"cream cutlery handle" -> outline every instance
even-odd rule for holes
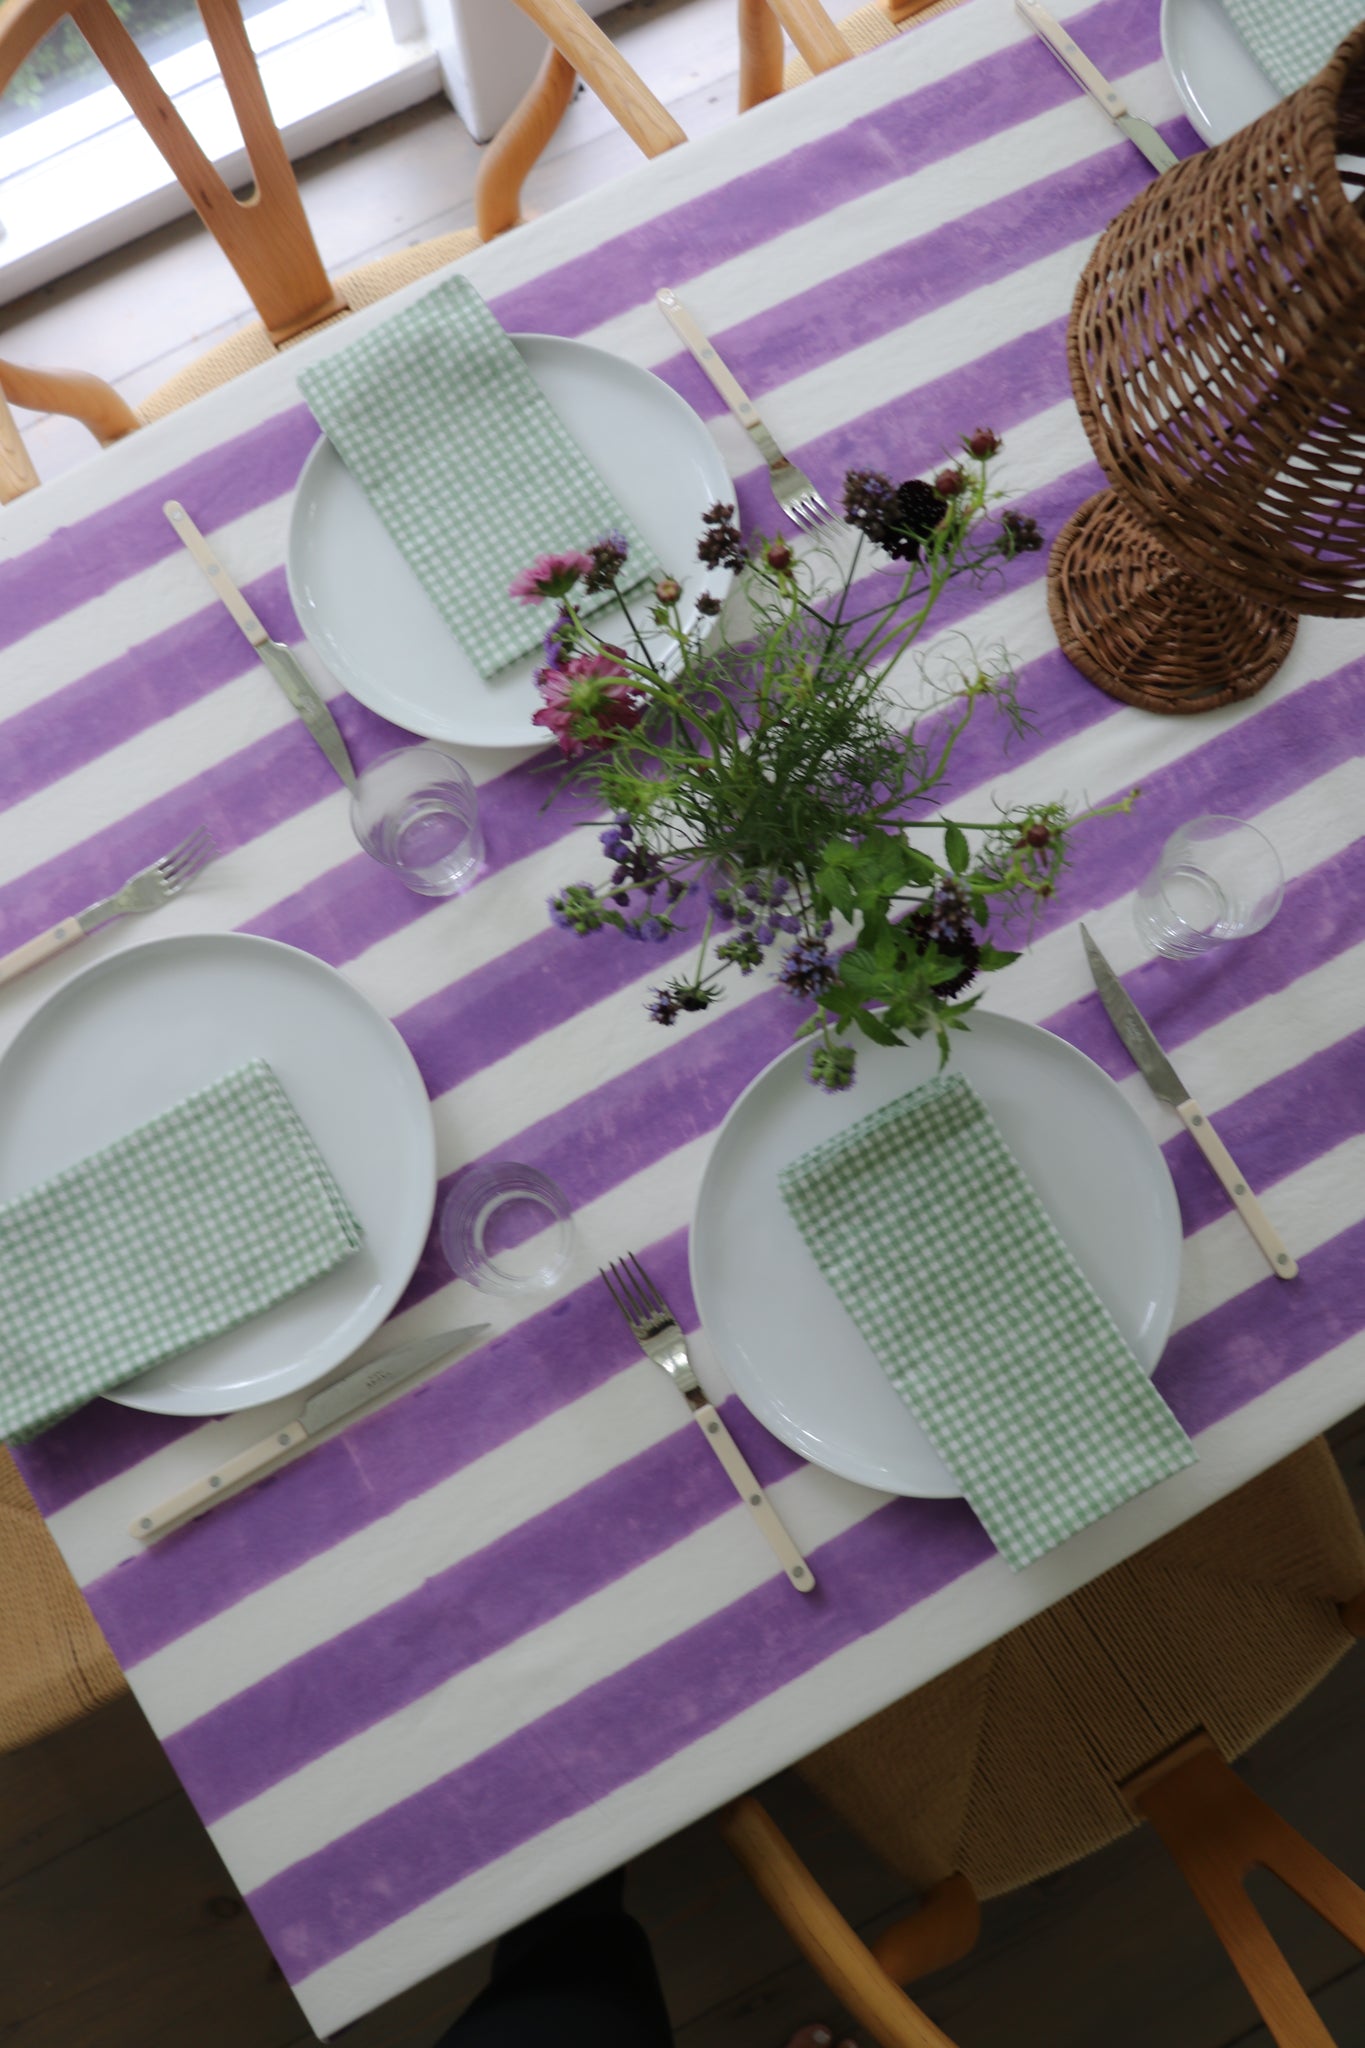
[[[765,424],[733,374],[720,358],[713,345],[671,289],[665,288],[656,293],[657,302],[676,331],[733,414],[749,432],[768,463],[784,459]]]
[[[1119,92],[1077,45],[1062,25],[1036,0],[1016,0],[1016,9],[1034,31],[1049,47],[1080,85],[1115,120],[1127,111],[1126,103]]]
[[[77,919],[68,918],[0,958],[0,985],[7,983],[62,951],[83,936],[83,928]]]
[[[792,1584],[803,1593],[813,1591],[815,1584],[813,1573],[793,1543],[776,1512],[723,1422],[710,1404],[704,1404],[694,1410],[695,1421],[756,1522]]]
[[[1288,1280],[1297,1275],[1299,1268],[1196,1100],[1191,1098],[1177,1105],[1177,1113],[1212,1168],[1277,1277]]]
[[[307,1431],[301,1421],[295,1421],[228,1460],[212,1472],[133,1521],[129,1526],[129,1533],[139,1539],[148,1539],[172,1525],[199,1513],[239,1481],[258,1476],[276,1464],[287,1451],[306,1441]]]

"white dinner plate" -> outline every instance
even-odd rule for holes
[[[300,475],[290,523],[287,564],[291,600],[305,633],[322,661],[360,702],[413,733],[468,746],[536,746],[552,737],[530,721],[541,703],[533,673],[545,660],[539,649],[489,681],[481,675],[439,615],[341,458],[324,437],[311,452]],[[721,596],[731,580],[729,572],[703,571],[695,554],[704,512],[718,500],[733,502],[733,487],[711,434],[685,401],[653,374],[596,347],[555,337],[512,335],[511,339],[536,382],[665,570],[683,585],[682,623],[695,621],[695,598],[704,587]],[[594,615],[593,631],[624,644],[625,622],[615,609]],[[547,545],[579,546],[596,536],[568,533],[547,539]],[[551,624],[553,607],[545,606],[544,626]]]
[[[856,1085],[845,1094],[827,1095],[808,1081],[809,1043],[795,1044],[759,1075],[728,1112],[703,1174],[690,1251],[692,1283],[703,1327],[736,1392],[762,1423],[805,1458],[863,1484],[911,1496],[952,1497],[960,1491],[811,1257],[778,1192],[777,1171],[816,1144],[938,1072],[938,1047],[929,1039],[898,1050],[860,1044]],[[1179,1282],[1182,1230],[1176,1195],[1160,1149],[1105,1072],[1073,1047],[1040,1028],[978,1010],[968,1033],[953,1036],[953,1066],[974,1084],[1051,1217],[1145,1370],[1154,1371],[1169,1331]]]
[[[1193,126],[1208,144],[1220,143],[1278,103],[1280,95],[1238,35],[1219,0],[1161,0],[1160,29],[1162,51],[1180,99]]]
[[[227,934],[179,936],[130,949],[78,975],[33,1015],[0,1061],[0,1200],[8,1199],[110,1142],[255,1055],[267,1060],[308,1128],[365,1232],[360,1249],[329,1274],[252,1320],[145,1373],[109,1395],[128,1407],[179,1415],[217,1414],[262,1403],[307,1385],[349,1356],[387,1316],[410,1277],[427,1237],[435,1196],[435,1140],[428,1097],[415,1061],[396,1029],[335,971],[309,954],[269,939]]]

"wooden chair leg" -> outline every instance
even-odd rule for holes
[[[953,2048],[953,2044],[885,1972],[814,1879],[760,1804],[747,1796],[726,1811],[721,1820],[721,1833],[761,1894],[823,1981],[883,2048]]]
[[[0,394],[0,504],[8,503],[38,486],[40,480],[4,397]]]
[[[916,1911],[889,1927],[873,1941],[871,1953],[895,1983],[903,1986],[967,1956],[975,1945],[980,1933],[980,1907],[968,1878],[956,1873],[929,1890]]]
[[[739,0],[738,26],[740,62],[739,81],[739,110],[743,112],[781,93],[783,86],[785,47],[782,27],[768,0]]]
[[[530,90],[487,147],[480,162],[475,191],[477,231],[485,243],[517,225],[521,218],[521,192],[525,179],[549,143],[572,98],[576,82],[575,69],[557,48],[550,44]]]
[[[607,107],[615,119],[646,156],[653,157],[687,140],[684,131],[615,49],[614,45],[574,0],[515,0],[515,4],[534,22]]]
[[[1180,1868],[1238,1972],[1279,2048],[1332,2048],[1331,2037],[1244,1889],[1245,1873],[1258,1866],[1269,1870],[1365,1954],[1365,1893],[1238,1778],[1208,1738],[1201,1733],[1123,1787],[1130,1806],[1154,1827]]]
[[[850,46],[834,25],[819,0],[769,0],[769,4],[785,32],[813,74],[823,72],[851,59],[854,54]]]

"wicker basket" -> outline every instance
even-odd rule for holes
[[[1299,613],[1365,617],[1365,215],[1343,188],[1337,153],[1365,154],[1365,23],[1316,78],[1226,142],[1158,177],[1104,232],[1078,284],[1067,345],[1073,392],[1087,433],[1114,490],[1087,502],[1058,536],[1049,567],[1049,606],[1064,651],[1091,680],[1127,701],[1170,712],[1208,709],[1261,689],[1285,658]]]

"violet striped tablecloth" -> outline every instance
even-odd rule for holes
[[[8,509],[0,523],[0,940],[15,945],[205,820],[226,858],[158,920],[157,932],[239,928],[294,942],[339,967],[404,1033],[432,1094],[443,1174],[484,1155],[532,1161],[566,1186],[580,1226],[578,1265],[549,1305],[478,1302],[499,1324],[488,1346],[145,1556],[124,1535],[129,1518],[259,1435],[287,1406],[194,1425],[97,1404],[26,1451],[21,1462],[73,1570],[314,2026],[327,2032],[806,1751],[1132,1551],[1354,1407],[1365,1390],[1365,770],[1365,665],[1358,625],[1306,622],[1284,671],[1254,702],[1204,719],[1152,719],[1098,695],[1059,657],[1046,618],[1040,555],[947,607],[950,622],[1016,651],[1032,729],[1006,753],[975,729],[959,750],[954,801],[1145,791],[1133,815],[1087,830],[1066,888],[991,1002],[1063,1033],[1112,1073],[1167,1151],[1187,1230],[1179,1311],[1158,1382],[1200,1448],[1198,1465],[1014,1577],[960,1503],[888,1501],[797,1463],[729,1400],[725,1414],[819,1574],[816,1596],[792,1595],[670,1389],[640,1357],[591,1272],[601,1258],[636,1247],[690,1325],[686,1228],[709,1139],[741,1087],[788,1041],[794,1011],[762,978],[664,1036],[641,1013],[667,951],[551,929],[544,900],[583,866],[573,819],[522,760],[474,755],[490,857],[486,878],[450,903],[417,900],[354,849],[341,788],[180,552],[159,507],[172,494],[214,535],[272,630],[296,641],[282,566],[292,486],[315,434],[294,374],[341,338],[327,333]],[[783,442],[832,494],[846,465],[926,470],[978,423],[1004,432],[1010,486],[1050,532],[1099,480],[1069,398],[1062,343],[1073,284],[1093,237],[1150,172],[1000,0],[968,5],[477,254],[467,267],[507,328],[583,336],[663,374],[715,425],[750,526],[775,520],[764,472],[651,303],[659,285],[680,286]],[[1203,809],[1255,817],[1279,847],[1290,879],[1284,909],[1268,931],[1212,962],[1140,964],[1127,898],[1173,825]],[[1090,990],[1074,921],[1083,915],[1142,1003],[1302,1261],[1297,1284],[1275,1282],[1189,1142],[1135,1078]],[[1196,147],[1159,61],[1156,0],[1103,0],[1075,18],[1085,48],[1184,154]],[[477,1304],[428,1251],[388,1334],[397,1339],[473,1318]],[[3,992],[0,1047],[77,963],[65,962]],[[361,763],[396,736],[341,695],[332,703]],[[139,939],[124,927],[93,941],[85,960]]]

